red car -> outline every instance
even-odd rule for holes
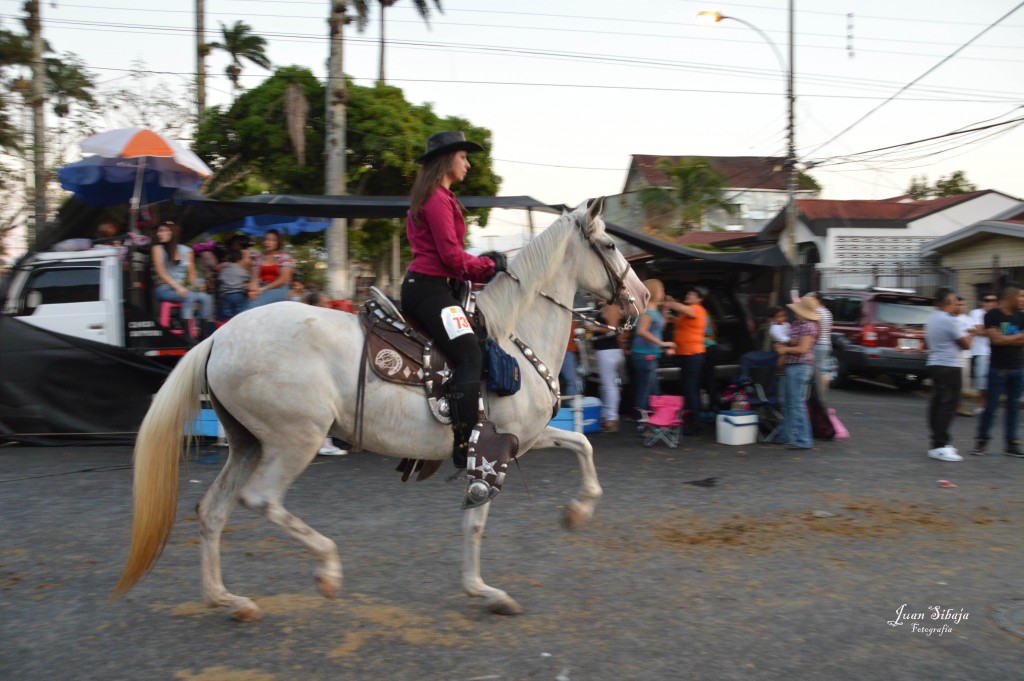
[[[836,387],[843,387],[851,375],[863,377],[889,376],[900,389],[911,389],[918,386],[927,373],[926,364],[927,357],[924,327],[928,318],[934,311],[934,299],[899,289],[867,288],[861,289],[822,291],[823,304],[833,313],[832,343],[833,355],[837,363],[836,376],[832,384]]]

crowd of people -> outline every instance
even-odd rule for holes
[[[664,285],[658,278],[644,281],[651,297],[632,334],[618,334],[613,330],[620,325],[622,313],[617,306],[606,304],[598,307],[595,323],[584,328],[591,334],[600,387],[602,431],[617,432],[621,414],[639,423],[650,410],[650,396],[668,393],[683,396],[683,434],[694,435],[721,405],[715,376],[717,336],[716,325],[706,306],[709,290],[699,285],[686,290],[681,301],[666,295]],[[820,399],[828,388],[831,363],[831,337],[832,315],[815,292],[784,307],[771,308],[763,327],[764,339],[760,361],[770,360],[777,368],[776,382],[784,416],[777,442],[795,449],[808,449],[814,445],[806,397],[814,390]],[[659,379],[659,369],[671,368],[677,369],[678,380],[669,386]],[[623,384],[630,385],[631,399],[627,409],[621,409]],[[570,394],[582,389],[579,379],[563,383]],[[577,366],[571,349],[568,356],[574,360],[562,366]]]
[[[1007,285],[998,296],[989,292],[979,296],[978,308],[966,313],[966,299],[945,287],[937,292],[934,311],[926,323],[929,374],[934,385],[928,407],[928,424],[931,441],[928,456],[937,460],[955,462],[964,460],[952,442],[950,430],[955,415],[978,416],[971,456],[986,455],[999,405],[1004,403],[1004,453],[1009,456],[1024,458],[1018,432],[1019,402],[1024,384],[1024,294],[1017,285]],[[972,411],[964,402],[971,394],[971,384],[980,406]]]

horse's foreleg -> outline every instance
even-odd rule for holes
[[[572,528],[592,518],[598,501],[603,492],[598,480],[593,458],[593,450],[589,441],[583,434],[554,428],[549,426],[541,434],[537,442],[532,445],[531,449],[551,447],[569,449],[575,453],[580,464],[581,485],[576,499],[572,500],[565,511],[564,522],[567,527]]]
[[[259,445],[251,438],[242,446],[232,445],[227,463],[197,508],[200,533],[203,599],[208,605],[227,607],[241,619],[250,620],[258,619],[262,615],[254,602],[247,598],[234,595],[227,591],[222,580],[220,556],[220,544],[221,534],[238,496],[238,491],[251,475],[259,460]]]
[[[516,615],[522,612],[521,606],[505,592],[484,583],[480,575],[480,547],[484,529],[490,508],[490,502],[481,506],[468,509],[463,514],[464,547],[462,577],[464,591],[471,596],[484,598],[487,606],[494,613],[505,615]]]

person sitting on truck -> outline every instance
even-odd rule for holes
[[[294,265],[292,257],[284,250],[280,234],[275,228],[264,233],[263,254],[258,254],[253,257],[252,276],[248,286],[249,303],[247,309],[271,303],[288,300]]]
[[[218,320],[227,321],[244,310],[246,305],[251,263],[247,251],[232,249],[227,252],[225,261],[218,272],[219,294],[219,306]]]
[[[156,233],[157,243],[153,245],[151,253],[155,274],[157,279],[156,294],[157,301],[181,303],[180,317],[184,320],[194,319],[196,305],[200,307],[199,316],[203,336],[208,334],[208,323],[213,311],[213,301],[210,295],[205,292],[197,276],[194,255],[191,249],[179,243],[181,227],[172,221],[168,221],[158,226]]]

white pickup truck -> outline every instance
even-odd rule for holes
[[[193,345],[177,324],[159,325],[149,281],[149,257],[137,251],[125,252],[121,247],[98,246],[87,250],[41,252],[26,257],[5,277],[0,290],[2,294],[2,312],[26,323],[58,333],[117,346],[173,364]]]

